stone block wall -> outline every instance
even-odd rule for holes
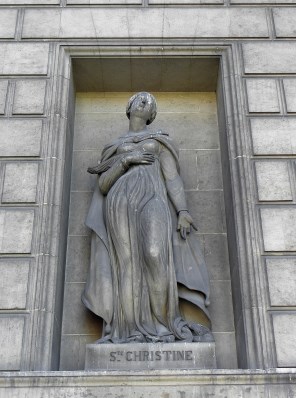
[[[255,203],[258,213],[258,238],[262,261],[262,274],[261,289],[265,291],[264,305],[271,321],[275,346],[276,366],[289,367],[295,366],[296,356],[295,351],[296,341],[292,331],[295,327],[296,319],[294,293],[296,288],[295,265],[296,236],[295,231],[296,226],[295,189],[295,117],[293,105],[293,88],[296,80],[291,76],[295,71],[291,64],[293,42],[272,42],[274,43],[247,44],[243,46],[245,72],[246,96],[248,104],[248,115],[253,152],[252,160],[254,167],[254,175],[256,183]],[[284,17],[287,13],[287,9],[276,8],[272,10],[276,37],[285,37],[279,33]],[[293,18],[286,18],[287,27]],[[295,10],[290,10],[292,16]]]
[[[40,206],[43,201],[45,152],[46,128],[48,111],[45,107],[46,93],[49,44],[22,43],[2,41],[0,45],[1,58],[0,105],[0,126],[1,186],[0,231],[1,241],[0,246],[1,290],[0,297],[1,349],[0,362],[1,369],[16,370],[26,367],[30,353],[30,340],[33,332],[33,325],[43,309],[34,307],[38,293],[37,278],[38,261],[41,264],[44,254],[40,254],[39,224],[42,216]],[[0,9],[0,31],[1,39],[14,39],[15,35],[17,16],[19,12],[17,9]]]
[[[294,331],[296,327],[296,210],[295,201],[296,109],[296,11],[293,0],[92,0],[0,0],[0,182],[0,268],[2,272],[0,295],[0,367],[4,370],[36,370],[58,368],[57,360],[52,353],[59,345],[61,296],[63,281],[63,267],[65,262],[63,244],[67,215],[62,207],[63,198],[67,196],[63,175],[68,172],[65,137],[59,134],[62,127],[71,134],[70,122],[71,116],[67,110],[69,100],[70,64],[64,61],[61,55],[61,48],[93,46],[87,57],[100,57],[100,51],[107,46],[153,46],[156,56],[162,56],[165,48],[176,49],[183,45],[192,46],[192,57],[196,48],[210,48],[220,56],[219,48],[227,47],[231,53],[228,63],[234,66],[235,74],[227,76],[235,81],[236,89],[237,114],[232,115],[234,120],[238,120],[243,130],[235,132],[235,140],[242,142],[242,152],[230,154],[231,183],[240,186],[241,169],[248,170],[246,187],[234,199],[234,204],[243,206],[243,217],[240,221],[234,216],[234,229],[238,235],[244,230],[244,241],[248,254],[242,250],[243,242],[238,238],[238,250],[241,259],[245,258],[245,265],[233,264],[233,276],[236,272],[242,287],[242,314],[247,350],[244,367],[296,367],[296,343]],[[230,131],[231,119],[226,122],[226,133]],[[225,99],[230,97],[225,86]],[[233,288],[238,285],[233,278]]]

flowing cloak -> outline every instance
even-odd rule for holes
[[[92,231],[90,267],[86,284],[85,289],[82,295],[82,300],[85,306],[94,313],[102,318],[107,324],[111,323],[113,315],[113,287],[111,263],[110,259],[108,238],[104,218],[104,197],[100,191],[97,183],[85,223]],[[176,211],[173,206],[168,197],[172,221],[172,240],[174,263],[179,297],[192,303],[200,308],[209,317],[208,311],[206,307],[209,305],[209,280],[205,262],[201,251],[197,237],[194,233],[188,234],[186,240],[182,239],[177,229],[177,216]],[[107,146],[103,149],[101,163],[98,167],[101,173],[107,170],[119,158],[116,154],[117,149],[125,139],[122,137]],[[177,169],[179,172],[178,151],[169,137],[161,132],[157,132],[139,137],[135,137],[134,142],[139,142],[149,138],[155,139],[167,148],[173,156],[176,162]]]

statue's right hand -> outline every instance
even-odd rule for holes
[[[151,164],[155,161],[155,157],[152,153],[144,151],[135,151],[126,155],[124,158],[125,163],[129,165],[136,164]]]

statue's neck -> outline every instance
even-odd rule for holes
[[[137,134],[145,132],[147,129],[146,120],[143,119],[136,116],[132,116],[130,120],[129,126],[129,130],[128,134]]]

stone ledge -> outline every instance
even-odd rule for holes
[[[59,398],[79,397],[120,398],[191,398],[212,396],[219,397],[234,397],[243,396],[247,398],[266,397],[276,397],[280,398],[296,396],[296,368],[291,369],[249,370],[167,370],[132,372],[120,371],[80,372],[14,372],[0,373],[0,398],[42,397]]]
[[[10,371],[4,372],[0,372],[0,388],[11,387],[55,387],[63,385],[65,387],[103,385],[112,385],[116,386],[124,384],[127,385],[136,385],[155,383],[162,385],[174,384],[177,380],[178,385],[183,385],[201,384],[206,385],[211,384],[246,385],[283,384],[296,383],[296,368],[273,368],[264,370],[260,369],[222,369],[180,370],[164,370],[126,371],[24,371],[16,372]]]

